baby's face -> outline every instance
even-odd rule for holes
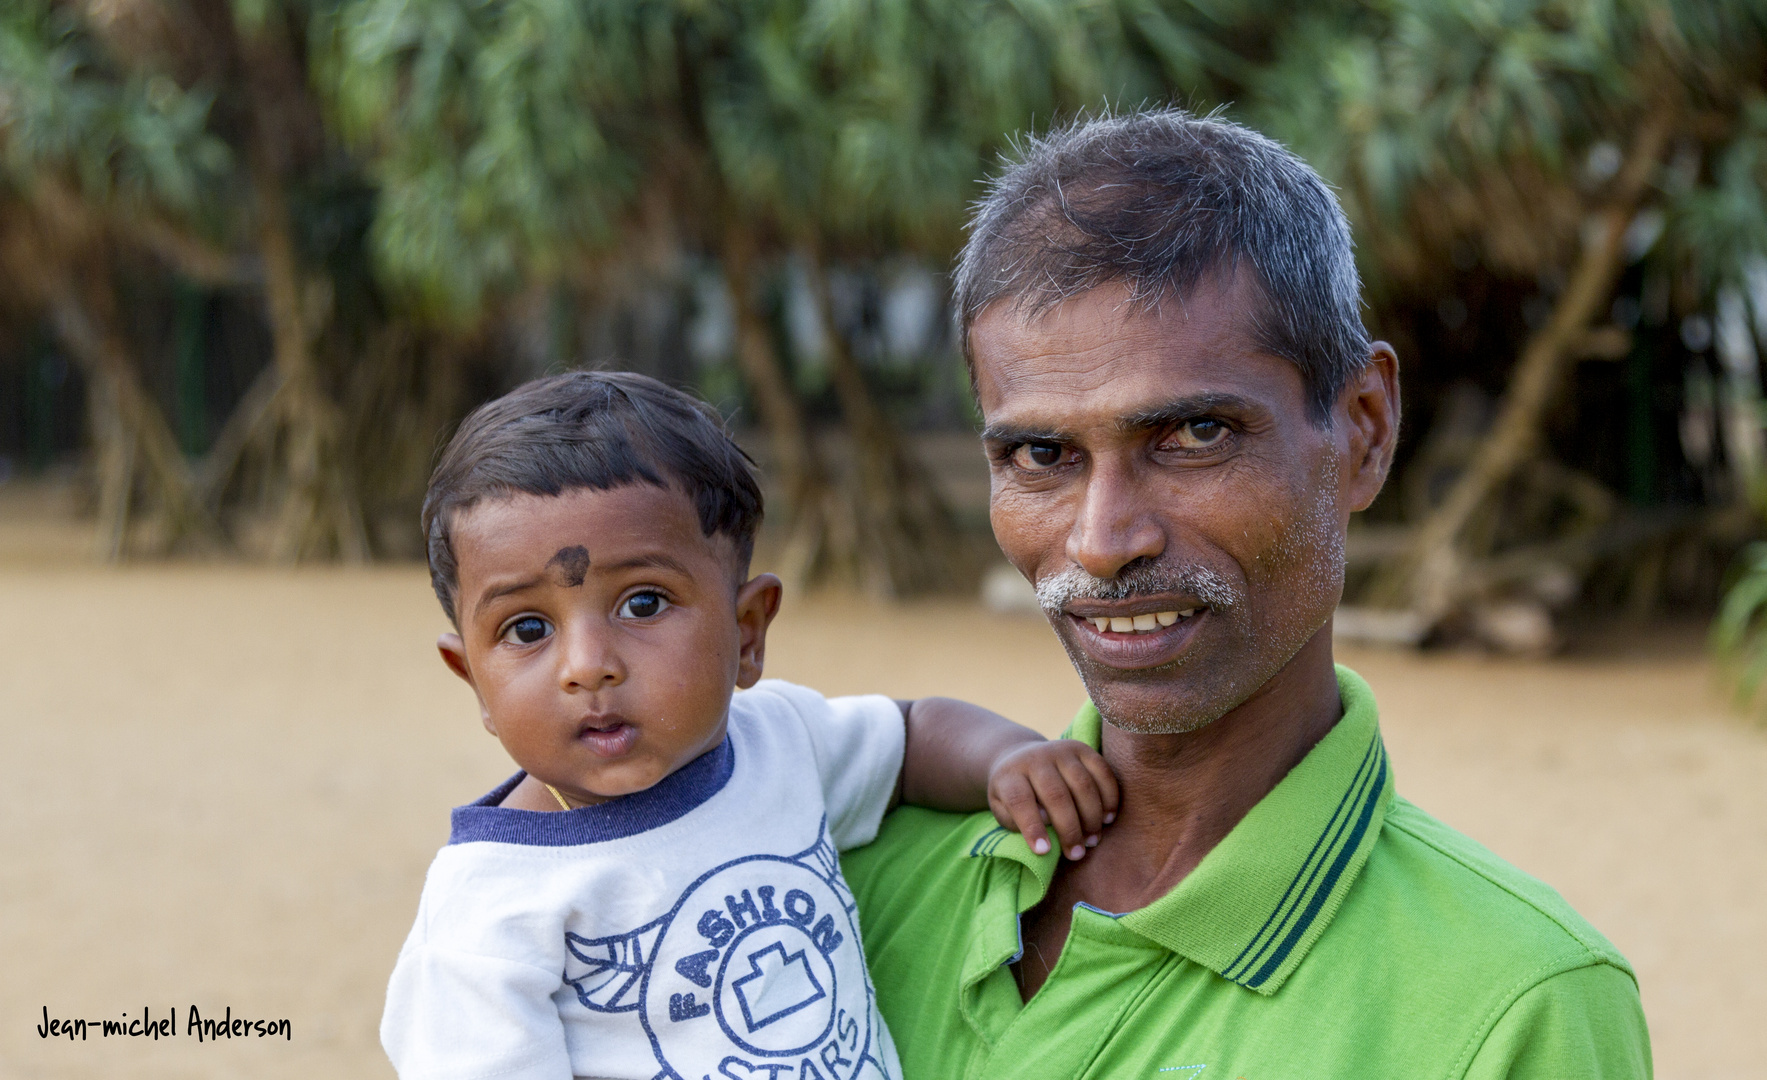
[[[440,640],[444,659],[475,688],[485,725],[529,776],[551,785],[577,803],[597,802],[647,788],[721,742],[732,689],[753,684],[760,676],[765,630],[778,603],[778,579],[764,574],[738,588],[734,544],[725,536],[704,537],[691,501],[679,490],[636,484],[606,491],[575,489],[555,497],[523,495],[481,502],[456,517],[450,530],[458,568],[456,604],[460,633]]]

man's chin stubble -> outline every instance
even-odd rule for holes
[[[1204,687],[1204,701],[1198,702],[1189,694],[1167,696],[1167,700],[1138,708],[1119,702],[1113,690],[1135,686],[1150,689],[1179,677],[1192,658],[1187,654],[1156,667],[1128,670],[1106,668],[1089,657],[1063,634],[1058,635],[1091,700],[1105,722],[1119,729],[1137,734],[1189,734],[1208,726],[1242,702],[1249,693],[1224,703],[1221,699],[1234,697],[1233,691],[1224,687],[1212,694]]]

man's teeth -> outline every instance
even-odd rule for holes
[[[1178,611],[1168,611],[1138,615],[1131,617],[1088,617],[1100,633],[1107,631],[1118,633],[1144,633],[1174,625],[1179,619],[1191,617],[1195,612],[1195,608]]]

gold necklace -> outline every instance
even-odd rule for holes
[[[542,781],[543,786],[548,790],[559,804],[562,810],[567,811],[575,809],[555,787]]]

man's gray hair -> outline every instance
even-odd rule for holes
[[[1296,364],[1307,387],[1312,418],[1323,423],[1343,386],[1368,361],[1369,339],[1360,317],[1361,295],[1348,224],[1331,190],[1312,168],[1275,141],[1228,120],[1166,108],[1084,119],[1029,140],[976,207],[953,283],[966,358],[973,362],[969,339],[972,322],[995,301],[1009,298],[1020,315],[1034,316],[1073,296],[1111,282],[1123,282],[1134,303],[1150,308],[1169,297],[1181,298],[1216,271],[1238,272],[1242,257],[1252,268],[1264,302],[1250,316],[1259,346]]]

